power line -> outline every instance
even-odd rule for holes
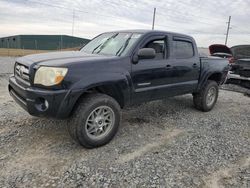
[[[70,8],[63,6],[51,4],[42,2],[40,2],[29,0],[30,2],[42,5],[56,8],[68,10],[72,10]],[[118,19],[118,18],[113,16],[101,14],[94,13],[87,11],[80,10],[78,9],[74,9],[75,11],[83,13],[90,14],[90,13],[98,16],[108,17]]]
[[[89,14],[98,16],[112,18],[118,20],[120,21],[118,22],[121,22],[128,23],[126,22],[120,19],[122,18],[120,17],[121,18],[117,17],[108,15],[96,13],[88,12],[90,11],[85,11],[77,9],[73,9],[76,11],[75,12],[86,14]],[[70,8],[58,5],[50,4],[42,2],[40,2],[29,0],[31,2],[42,5],[46,6],[51,7],[62,9],[69,10],[71,11],[72,9],[70,9]],[[141,24],[150,25],[147,23],[139,23]]]
[[[169,28],[169,27],[178,29],[178,31],[183,31],[183,27],[186,27],[182,25],[179,27],[175,25],[181,24],[183,23],[178,23],[184,20],[180,19],[179,19],[175,17],[172,20],[172,17],[166,14],[160,13],[157,10],[157,15],[166,16],[169,18],[171,18],[170,22],[174,22],[174,25],[169,23],[168,24],[168,25],[159,24],[155,24],[158,26],[165,27]],[[77,9],[73,9],[78,13],[89,14],[99,16],[106,17],[114,19],[119,20],[119,22],[123,22],[127,24],[128,22],[120,19],[124,17],[118,17],[104,14],[94,13],[88,11]],[[60,5],[55,5],[50,3],[33,1],[33,0],[28,1],[31,2],[45,6],[57,8],[67,10],[72,11],[72,8],[67,7]],[[203,23],[207,25],[216,26],[216,24],[206,23],[208,22],[203,22],[199,20],[189,20],[193,22],[198,22]],[[74,13],[73,15],[72,32],[72,36],[74,32],[75,18]],[[147,27],[151,25],[148,23],[146,23],[135,21],[135,23],[138,22],[138,24],[142,24]],[[112,24],[100,23],[103,25],[118,26],[114,24]],[[191,31],[198,32],[203,32],[204,34],[204,31],[198,30],[193,30]],[[131,19],[125,18],[129,21],[131,21]],[[172,21],[174,20],[177,20],[177,22]],[[128,7],[132,7],[130,6],[125,6]],[[148,14],[148,11],[147,12]]]
[[[150,12],[149,8],[148,10],[146,10],[141,7],[128,6],[127,4],[120,4],[122,3],[117,4],[117,3],[106,0],[104,1],[112,4],[115,4],[121,6],[129,8],[134,8],[138,10],[138,9],[142,10],[139,12],[143,11],[148,13]],[[217,19],[213,17],[203,17],[199,15],[190,14],[190,11],[188,15],[186,15],[185,14],[185,18],[189,15],[200,19],[202,18],[208,20],[216,21],[220,21],[223,22],[223,19]],[[170,16],[170,15],[162,13],[162,12],[159,13],[159,9],[157,14],[159,14],[166,16]],[[164,11],[169,10],[173,10],[166,7],[164,7]],[[174,12],[178,12],[182,14],[180,15],[183,15],[183,12],[176,10],[174,10]],[[182,2],[182,4],[185,4],[190,6],[190,4]],[[169,3],[165,3],[165,4],[172,5],[172,4],[168,2]],[[122,1],[125,2],[127,1]],[[79,2],[78,3],[79,5]]]
[[[247,27],[247,25],[245,25],[241,27],[238,26],[240,25],[234,25],[236,24],[232,25],[233,29],[233,31],[239,31],[236,33],[232,32],[229,34],[234,35],[240,35],[238,34],[245,35],[250,35],[250,27]]]
[[[48,6],[57,7],[55,8],[60,8],[68,10],[72,10],[70,8],[62,6],[49,4],[50,3],[39,2],[30,0],[30,2],[32,2],[43,5]],[[75,11],[87,14],[89,13],[99,16],[108,17],[116,19],[118,19],[120,18],[108,15],[93,13],[91,13],[92,12],[76,9],[75,10]],[[161,13],[157,13],[158,15],[167,16],[173,20],[175,20],[178,22],[176,23],[175,21],[175,24],[179,24],[177,23],[180,22],[186,21],[182,19],[179,19],[175,17],[172,18],[172,17],[166,14]],[[204,22],[197,20],[193,21],[195,20],[190,20],[188,21],[194,22],[198,22],[203,24],[215,26],[215,24],[207,23],[209,22]],[[128,7],[130,6],[125,6]],[[120,21],[122,20],[118,20]],[[148,11],[147,12],[148,14]]]
[[[185,17],[185,19],[179,19],[175,17],[173,17],[169,15],[161,13],[158,12],[157,14],[159,15],[166,16],[172,19],[172,20],[176,20],[178,22],[184,22],[185,20],[186,19],[186,21],[197,22],[208,25],[215,25],[207,22],[203,22],[199,20],[195,20],[187,19],[187,17]],[[51,6],[53,7],[60,8],[68,10],[72,10],[70,8],[58,5],[54,5],[47,3],[43,2],[39,2],[30,0],[30,2],[31,2],[47,6]],[[94,13],[87,11],[76,9],[75,10],[75,11],[84,13],[87,14],[85,13],[89,13],[99,16],[108,17],[116,19],[120,19],[117,17],[103,14],[95,13]],[[124,6],[122,5],[118,4],[120,5],[118,6]],[[127,6],[125,7],[129,7],[131,6]],[[147,13],[149,13],[148,10]],[[170,8],[169,10],[171,10]],[[175,11],[176,13],[176,10]],[[211,21],[211,18],[210,19]]]
[[[207,19],[215,21],[215,20],[220,21],[222,22],[224,20],[222,19],[215,18],[214,14],[213,17],[203,17],[200,15],[196,15],[190,14],[191,10],[189,8],[189,15],[191,15],[200,19],[200,18]],[[187,5],[189,7],[195,7],[191,4],[186,2],[180,1],[176,1],[182,4]],[[206,11],[208,10],[207,6],[201,6],[200,9],[204,9]],[[165,2],[165,4],[172,5],[170,2]],[[210,11],[209,14],[211,14]],[[180,12],[179,10],[178,12]],[[187,16],[186,14],[185,16]]]
[[[215,26],[215,24],[210,24],[212,23],[205,22],[198,20],[193,20],[185,18],[184,19],[180,19],[176,17],[173,17],[172,19],[178,22],[176,23],[179,24],[186,23],[188,21],[195,23],[201,23],[202,24]],[[171,18],[169,15],[160,13],[157,14],[164,16],[167,16]],[[182,23],[179,23],[180,22]]]
[[[62,9],[68,10],[72,11],[71,10],[70,8],[58,5],[49,4],[44,2],[30,1],[37,4],[40,4],[46,6],[57,8]],[[99,16],[110,17],[114,19],[119,19],[119,22],[124,22],[117,17],[107,15],[94,13],[95,15]],[[90,14],[90,12],[76,9],[73,9],[79,13]],[[171,24],[166,25],[168,26],[164,25],[161,25],[157,24],[158,26],[167,27],[169,28],[169,26],[173,28],[174,27],[179,29],[179,27],[171,25]],[[103,24],[103,23],[101,24],[106,25],[116,26],[118,25],[110,24]],[[148,24],[144,23],[142,23],[146,25]],[[200,31],[195,31],[198,32],[202,32]],[[182,27],[183,29],[183,26]]]
[[[250,27],[249,29],[245,28],[241,29],[243,28],[239,28],[236,26],[234,26],[234,30],[235,30],[243,34],[250,34]]]

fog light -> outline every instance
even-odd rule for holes
[[[38,111],[42,111],[42,112],[46,111],[49,107],[49,104],[47,100],[43,98],[40,97],[36,99],[35,102],[35,106]]]

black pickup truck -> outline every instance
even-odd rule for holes
[[[141,103],[173,96],[185,94],[189,93],[193,95],[194,102],[194,106],[198,109],[205,112],[211,110],[214,106],[217,100],[218,94],[218,86],[225,81],[229,69],[228,60],[215,57],[199,57],[195,41],[192,37],[181,34],[159,31],[129,30],[125,31],[107,32],[96,37],[79,51],[44,53],[45,54],[30,55],[17,59],[14,68],[14,75],[10,77],[8,87],[10,94],[16,101],[21,106],[32,115],[60,118],[68,118],[68,127],[70,135],[78,142],[86,148],[98,147],[107,143],[113,138],[117,131],[120,123],[121,115],[120,109],[129,105]]]

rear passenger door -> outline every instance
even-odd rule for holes
[[[177,92],[178,94],[182,94],[192,92],[195,90],[198,84],[199,77],[200,71],[200,62],[199,57],[194,41],[188,38],[177,37],[173,37],[172,45],[171,64],[172,70],[174,75],[172,79],[173,79],[176,85]]]

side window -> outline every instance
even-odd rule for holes
[[[194,51],[193,46],[191,42],[178,40],[174,40],[173,43],[174,41],[174,54],[176,58],[190,58],[194,56]]]
[[[155,40],[151,41],[144,46],[144,48],[153,48],[155,50],[156,54],[156,55],[155,59],[160,60],[160,59],[164,59],[165,55],[165,40],[163,39],[159,40]]]

